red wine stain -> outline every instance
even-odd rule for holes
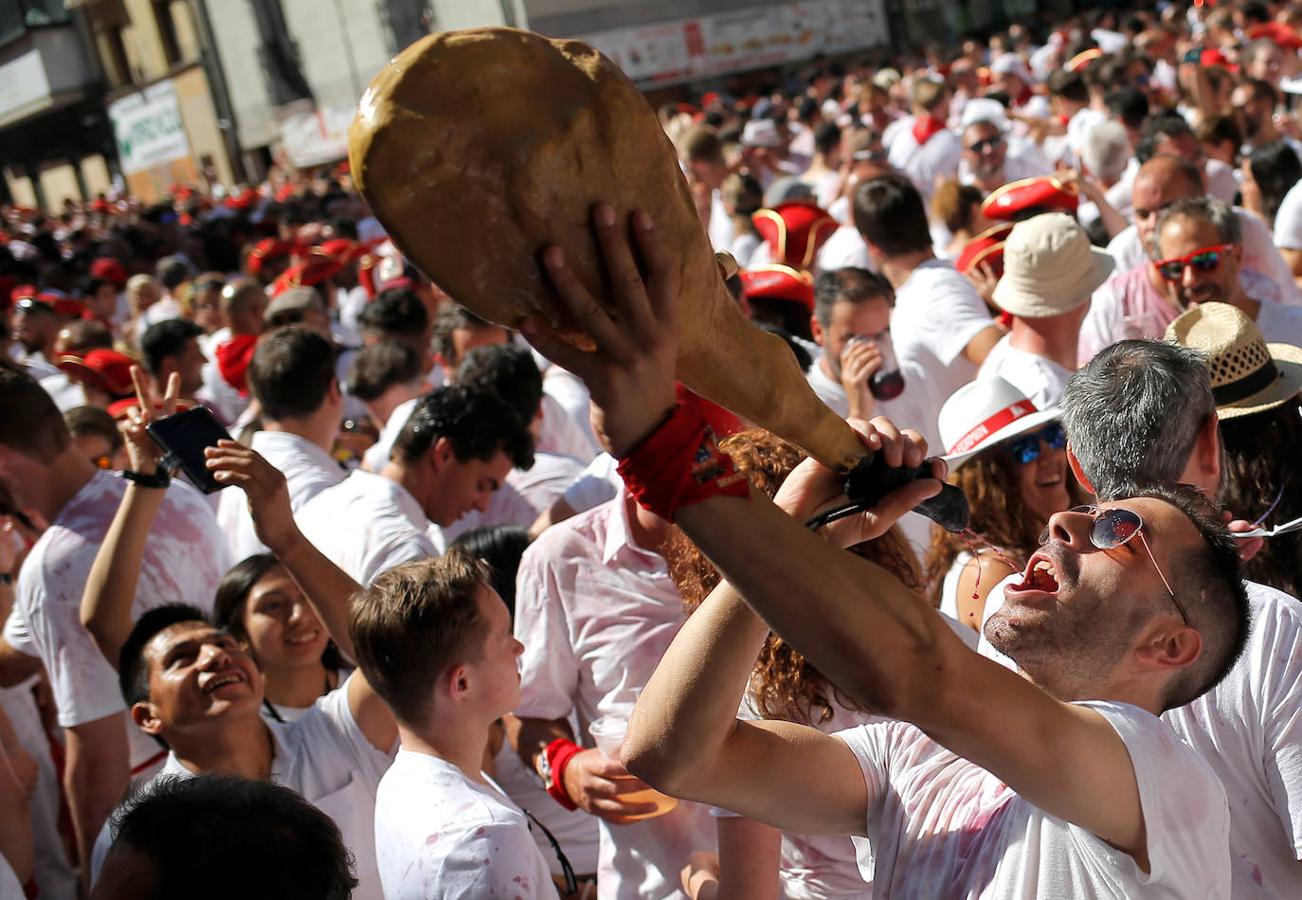
[[[991,543],[988,539],[969,528],[962,531],[960,535],[964,540],[977,563],[977,573],[972,600],[979,600],[981,596],[977,592],[981,583],[982,571],[981,557],[976,544],[983,545],[994,553],[998,559],[1015,571],[1021,569],[997,547]]]

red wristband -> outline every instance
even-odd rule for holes
[[[618,471],[629,491],[639,504],[667,521],[674,521],[679,508],[721,495],[743,497],[749,496],[749,485],[745,477],[736,471],[730,456],[719,449],[713,432],[699,415],[680,404],[661,425],[629,451],[618,465]]]
[[[549,795],[568,810],[576,810],[577,806],[567,793],[563,779],[565,769],[574,756],[581,752],[582,748],[573,741],[565,738],[558,738],[547,745],[544,752],[550,774],[550,782],[545,788]]]

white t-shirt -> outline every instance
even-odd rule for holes
[[[591,875],[597,871],[599,844],[598,819],[580,809],[568,810],[555,801],[538,783],[508,741],[504,740],[494,759],[494,780],[516,805],[532,814],[557,840],[576,874]],[[558,858],[543,834],[535,827],[531,833],[553,876],[561,876],[563,871]]]
[[[296,511],[321,491],[342,481],[348,473],[324,450],[304,437],[286,432],[260,430],[254,433],[250,446],[285,475],[292,510]],[[231,559],[238,561],[255,554],[266,553],[267,549],[256,537],[246,495],[240,489],[224,490],[220,497],[217,515],[218,524],[227,538]]]
[[[887,159],[891,166],[905,174],[919,191],[925,203],[929,204],[936,187],[937,179],[956,177],[963,150],[961,139],[955,132],[944,128],[934,134],[921,146],[913,134],[911,117],[908,125],[898,129],[888,147]]]
[[[1234,898],[1302,896],[1302,750],[1302,603],[1287,594],[1260,584],[1245,582],[1253,624],[1243,654],[1219,685],[1190,704],[1164,714],[1163,719],[1211,765],[1225,787],[1231,816],[1230,847]],[[977,651],[1015,671],[1015,663],[991,646],[982,634]],[[1016,574],[995,587],[986,606],[986,618],[1002,606],[1004,585]]]
[[[396,406],[384,424],[375,443],[363,453],[363,468],[372,472],[379,472],[389,460],[392,447],[415,408],[421,397],[414,397]]]
[[[477,900],[495,897],[529,899],[558,897],[546,860],[534,842],[527,817],[499,789],[472,780],[451,763],[432,755],[401,749],[380,783],[375,805],[375,846],[385,900]]]
[[[816,256],[816,272],[832,271],[848,267],[853,267],[874,271],[866,241],[852,224],[843,224],[833,233],[819,250]]]
[[[59,723],[64,729],[92,722],[127,709],[115,674],[80,621],[80,606],[90,568],[125,492],[126,482],[115,474],[98,470],[67,504],[31,550],[17,578],[14,607],[4,628],[4,638],[18,651],[42,659],[55,697]],[[216,587],[229,565],[225,543],[203,495],[183,483],[173,482],[149,531],[132,609],[133,620],[158,605],[185,602],[211,612]],[[158,755],[159,746],[130,726],[133,768]]]
[[[584,465],[601,451],[593,435],[585,414],[582,427],[565,407],[553,396],[544,392],[541,400],[543,415],[541,430],[536,442],[536,450],[553,454],[572,457]]]
[[[1261,219],[1245,209],[1234,207],[1242,231],[1242,252],[1241,269],[1250,269],[1265,275],[1280,288],[1282,302],[1289,305],[1302,305],[1302,293],[1299,292],[1288,265],[1273,242],[1271,230]],[[1116,260],[1116,272],[1123,273],[1148,260],[1148,256],[1133,224],[1117,234],[1107,246],[1107,250]]]
[[[1276,215],[1274,225],[1274,242],[1276,247],[1281,249],[1302,250],[1302,180],[1288,190]]]
[[[1145,822],[1149,873],[1143,873],[1131,857],[1088,831],[1049,815],[1027,802],[994,775],[939,745],[915,726],[900,722],[862,726],[838,734],[860,761],[869,795],[867,826],[874,864],[864,877],[872,877],[876,895],[903,898],[1119,898],[1227,897],[1230,887],[1228,840],[1229,818],[1224,790],[1209,766],[1154,715],[1130,704],[1093,701],[1079,703],[1104,715],[1125,744],[1134,767]]]
[[[1052,360],[1011,346],[1011,335],[1005,335],[991,350],[978,372],[977,378],[1002,377],[1020,390],[1042,411],[1057,405],[1064,389],[1073,372]]]
[[[525,646],[521,660],[522,698],[516,710],[518,716],[557,720],[577,714],[577,741],[589,747],[588,726],[601,715],[629,713],[633,690],[643,688],[686,617],[679,595],[662,557],[635,545],[629,532],[627,498],[622,496],[550,528],[524,553],[517,578],[515,633]],[[714,829],[704,806],[683,802],[672,813],[633,824],[611,826],[602,821],[598,892],[602,899],[681,897],[679,871],[692,851],[714,849]]]
[[[216,348],[231,339],[231,331],[227,326],[212,334],[199,338],[201,349],[207,361],[202,368],[203,386],[195,397],[211,405],[225,424],[231,424],[238,420],[250,404],[250,396],[246,394],[242,396],[237,389],[227,382],[221,373],[216,361]]]
[[[266,723],[274,742],[270,781],[293,790],[336,822],[345,844],[354,856],[359,885],[353,896],[359,900],[382,897],[374,843],[377,787],[394,757],[372,747],[355,720],[348,702],[347,682],[323,697],[300,720],[290,723]],[[92,858],[92,884],[97,878],[112,841],[108,822],[97,837]],[[194,776],[172,753],[154,780],[169,777],[189,778]]]
[[[962,354],[969,342],[982,330],[994,324],[987,308],[971,284],[950,265],[938,260],[929,260],[916,267],[896,293],[896,301],[891,317],[891,335],[898,360],[907,385],[905,392],[893,402],[897,409],[897,424],[914,428],[926,438],[931,448],[939,448],[941,443],[936,423],[940,408],[952,393],[975,377],[978,368]]]
[[[361,585],[366,586],[379,574],[398,565],[439,555],[426,534],[429,522],[417,501],[403,486],[383,476],[356,469],[339,484],[321,491],[295,514],[295,519],[304,535],[325,555]]]
[[[820,400],[841,418],[846,418],[849,414],[849,406],[848,395],[843,385],[825,372],[821,364],[821,359],[816,359],[806,374],[808,383]]]
[[[593,459],[579,476],[564,492],[562,496],[569,507],[576,513],[583,512],[607,502],[622,492],[623,481],[617,470],[618,461],[608,453],[603,452]]]

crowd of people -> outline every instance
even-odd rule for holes
[[[164,203],[111,194],[53,213],[7,205],[0,214],[0,897],[455,898],[1302,897],[1302,485],[1293,479],[1302,433],[1302,5],[1238,0],[1083,13],[1040,34],[1025,25],[875,65],[823,60],[762,90],[716,90],[658,110],[710,242],[739,265],[726,284],[750,321],[781,338],[807,374],[810,401],[828,405],[890,466],[933,467],[865,512],[811,529],[801,525],[843,499],[841,475],[675,382],[676,258],[644,214],[604,197],[592,220],[611,305],[592,304],[556,254],[542,256],[566,315],[592,339],[581,349],[532,319],[515,331],[476,316],[402,257],[341,166],[237,189],[175,184]],[[158,437],[173,416],[208,417],[228,432],[186,470]],[[956,534],[913,511],[946,481],[967,497],[970,529]]]

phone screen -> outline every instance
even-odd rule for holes
[[[216,445],[219,440],[230,439],[230,435],[207,408],[198,407],[154,421],[147,428],[148,432],[159,445],[173,457],[172,462],[179,466],[196,487],[200,488],[204,493],[212,493],[229,485],[217,482],[205,465],[204,448]]]

